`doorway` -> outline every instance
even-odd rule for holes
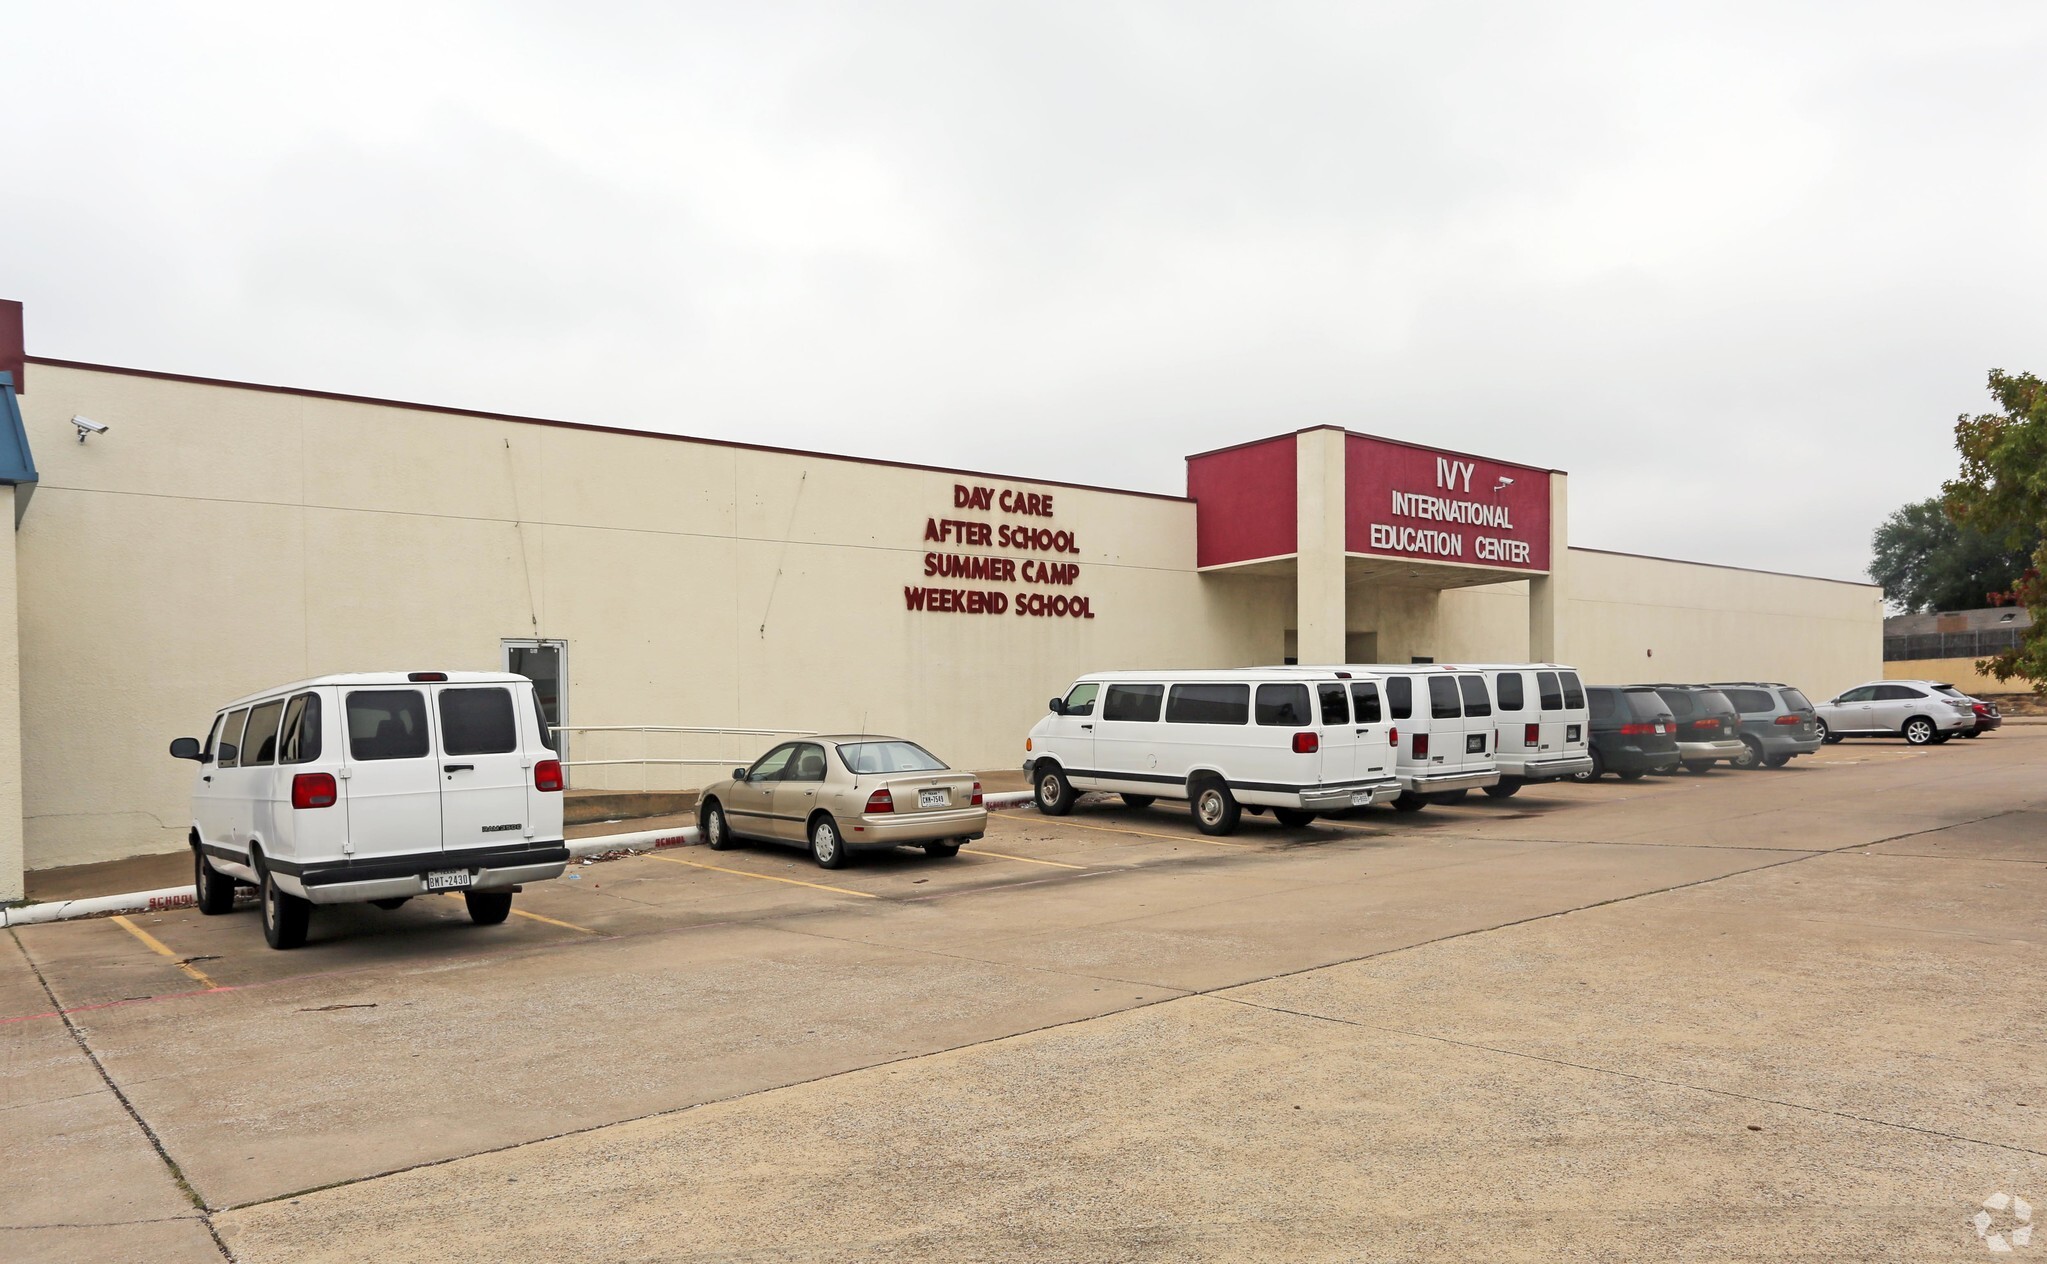
[[[558,758],[566,765],[569,759],[569,735],[559,729],[566,724],[566,640],[504,639],[502,643],[505,670],[525,677],[533,682],[543,724],[548,727],[546,735]]]

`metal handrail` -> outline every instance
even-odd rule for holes
[[[551,725],[550,730],[557,734],[602,733],[680,734],[751,736],[815,736],[817,731],[788,728],[748,728],[713,726],[629,725]],[[730,766],[748,761],[742,757],[692,758],[643,758],[575,759],[560,761],[568,769],[628,765],[651,766]]]

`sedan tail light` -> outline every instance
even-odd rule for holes
[[[888,789],[884,788],[873,792],[868,799],[864,809],[865,814],[886,814],[893,813],[894,809],[892,794]]]
[[[1292,753],[1303,754],[1316,753],[1319,749],[1319,737],[1315,732],[1302,731],[1292,734]]]
[[[562,766],[558,760],[548,759],[539,761],[533,767],[533,780],[535,789],[544,792],[561,792],[564,788]]]
[[[978,780],[974,782],[969,806],[984,806],[984,794],[982,785]]]
[[[333,806],[338,800],[337,784],[333,774],[323,773],[298,773],[292,781],[292,805],[294,809],[313,809]]]
[[[1973,708],[1976,715],[1986,715],[1990,714],[1988,707],[1981,703],[1976,703]]]

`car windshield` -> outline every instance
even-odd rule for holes
[[[946,770],[948,766],[916,744],[901,739],[840,744],[837,748],[842,761],[851,772],[857,775],[904,773]]]

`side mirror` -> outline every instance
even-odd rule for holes
[[[740,782],[746,782],[749,776],[747,768],[734,768],[732,776],[734,780]]]
[[[203,762],[202,748],[198,740],[190,737],[182,737],[174,740],[170,745],[169,752],[172,758]]]
[[[1064,715],[1068,712],[1063,698],[1055,697],[1048,704],[1050,712],[1054,715]]]
[[[239,748],[235,743],[223,742],[216,748],[216,759],[220,762],[234,761],[238,758]]]

